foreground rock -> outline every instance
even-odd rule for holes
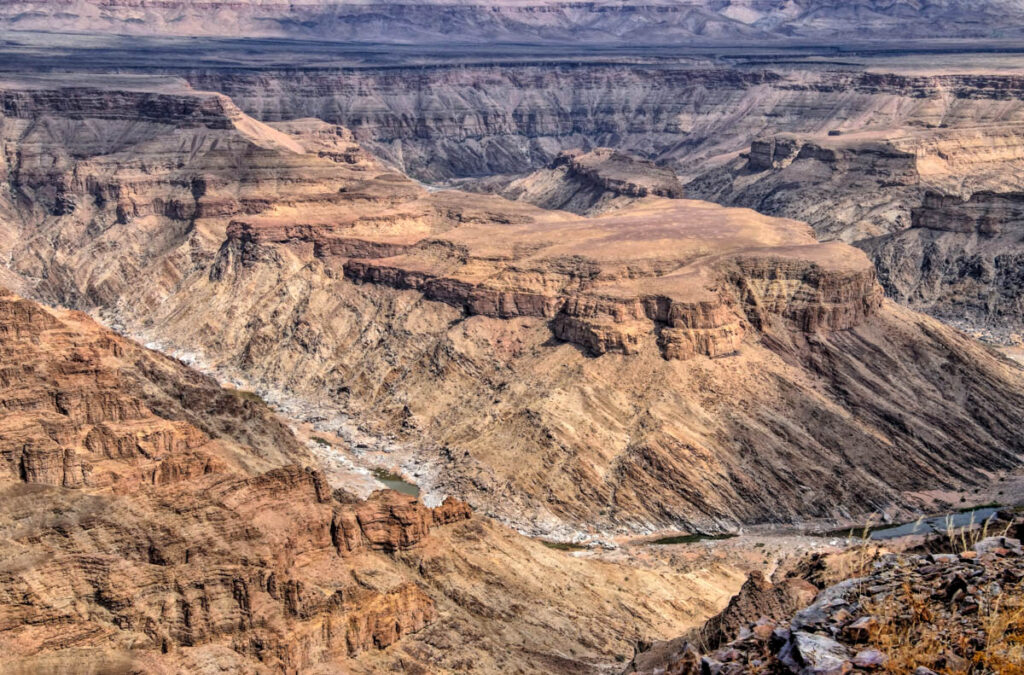
[[[428,190],[369,157],[344,129],[309,119],[266,126],[244,115],[223,97],[184,89],[110,94],[98,84],[66,90],[38,84],[11,89],[12,107],[2,129],[22,160],[6,165],[5,242],[11,279],[49,300],[97,310],[136,334],[249,380],[250,387],[345,410],[369,433],[389,437],[387,462],[415,468],[419,486],[428,494],[455,494],[485,512],[543,533],[589,528],[719,530],[739,522],[790,521],[920,505],[917,490],[977,484],[1019,464],[1022,447],[1016,421],[1024,411],[1022,373],[941,324],[882,301],[870,262],[861,252],[837,242],[818,244],[806,224],[695,201],[648,196],[612,212],[588,218],[485,195]],[[99,150],[74,140],[85,125],[110,143]],[[128,135],[121,117],[138,107],[161,123],[134,122]],[[63,124],[35,124],[57,115]]]
[[[751,604],[749,599],[763,594],[752,579],[730,605],[729,610],[746,605],[748,623],[733,630],[733,639],[702,654],[699,640],[708,630],[694,637],[695,643],[683,638],[667,643],[659,643],[637,657],[626,672],[683,675],[693,673],[799,673],[803,675],[861,672],[933,673],[1015,673],[1020,667],[1022,654],[1019,636],[1024,624],[1024,554],[1019,539],[1005,535],[987,537],[976,530],[961,538],[930,541],[931,549],[950,551],[949,543],[968,545],[961,553],[891,553],[870,558],[869,552],[851,570],[860,575],[823,589],[811,605],[795,612]],[[793,577],[782,583],[802,583]],[[721,624],[720,616],[711,622]]]

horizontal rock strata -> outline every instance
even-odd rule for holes
[[[134,651],[136,660],[155,653],[169,667],[187,667],[180,650],[227,647],[232,659],[288,673],[386,647],[438,619],[434,601],[383,554],[407,550],[424,542],[432,528],[470,519],[467,505],[450,499],[433,511],[412,497],[380,490],[365,502],[334,494],[319,471],[295,464],[313,462],[307,451],[263,403],[226,389],[180,364],[106,331],[79,312],[49,310],[4,291],[0,296],[0,356],[5,365],[0,376],[0,479],[5,523],[0,576],[0,640],[6,660],[75,648]],[[392,582],[371,585],[354,582],[353,576],[390,571]]]

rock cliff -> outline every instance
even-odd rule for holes
[[[875,260],[882,280],[893,297],[902,302],[958,324],[982,331],[996,341],[1006,341],[1024,329],[1024,307],[1021,300],[1023,251],[1021,247],[1021,195],[1017,192],[976,192],[966,199],[961,196],[927,192],[921,206],[912,210],[912,227],[887,236],[868,239],[856,243]]]
[[[1018,238],[1020,171],[1024,149],[1019,125],[995,125],[975,128],[922,130],[891,133],[878,130],[812,139],[781,135],[754,142],[747,157],[690,183],[688,190],[723,203],[749,206],[762,212],[809,220],[820,239],[836,238],[855,243],[870,254],[888,294],[902,303],[952,321],[991,331],[1002,339],[1021,328],[1023,317],[1018,299],[1021,286],[1016,271],[1020,256]]]
[[[345,580],[352,572],[372,570],[374,563],[353,563],[360,551],[397,551],[425,539],[435,518],[430,510],[397,493],[381,492],[362,505],[338,504],[320,473],[296,465],[313,461],[305,449],[265,406],[105,330],[78,312],[54,312],[7,293],[0,296],[0,350],[5,364],[0,406],[5,411],[1,444],[5,521],[0,600],[4,607],[0,633],[5,659],[56,654],[101,668],[123,659],[205,671],[212,661],[239,666],[258,663],[271,670],[291,670],[384,647],[438,618],[430,597],[412,581],[372,590]],[[470,516],[465,508],[449,503],[437,517],[448,522]]]

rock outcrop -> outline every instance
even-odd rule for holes
[[[671,170],[608,148],[599,148],[589,152],[575,150],[562,152],[545,168],[513,181],[497,192],[506,198],[527,202],[548,209],[561,209],[580,214],[595,214],[629,205],[635,199],[651,196],[656,196],[679,199],[684,195],[678,176]]]
[[[939,672],[1013,673],[1020,669],[1019,635],[1024,594],[1024,554],[1019,539],[1005,536],[984,537],[975,532],[963,538],[959,552],[950,552],[949,539],[934,543],[947,550],[930,554],[863,552],[861,563],[853,568],[856,575],[820,591],[798,578],[787,578],[782,584],[803,584],[810,592],[799,607],[780,612],[754,604],[727,644],[701,643],[697,634],[692,642],[682,639],[654,645],[637,656],[625,672],[682,675],[705,673],[799,673],[803,675],[884,671],[927,675]],[[752,578],[730,606],[731,611],[756,582]]]
[[[1000,125],[965,129],[943,129],[891,132],[884,141],[882,129],[817,139],[780,135],[753,143],[748,158],[692,182],[687,189],[719,202],[753,207],[761,212],[809,220],[820,239],[837,238],[854,243],[869,253],[888,294],[904,304],[1004,339],[1021,328],[1019,263],[1020,169],[1024,156],[1021,127]]]
[[[432,526],[469,518],[466,507],[450,501],[435,514],[412,498],[385,490],[364,503],[339,503],[321,474],[295,462],[313,463],[307,451],[263,403],[230,391],[174,361],[106,331],[78,312],[49,310],[5,292],[0,298],[0,351],[4,363],[0,406],[5,412],[0,433],[4,522],[3,570],[0,574],[0,641],[9,667],[24,658],[81,652],[82,663],[99,667],[114,654],[145,663],[151,659],[179,669],[226,649],[230,663],[290,672],[384,647],[438,619],[432,599],[411,580],[371,589],[349,579],[395,563],[356,560],[363,551],[403,551],[426,539]]]
[[[108,488],[126,494],[147,486],[160,486],[232,470],[258,470],[295,462],[309,462],[308,453],[262,402],[222,388],[210,379],[99,328],[92,320],[77,311],[56,315],[34,303],[0,290],[0,351],[4,365],[0,379],[1,441],[0,479],[71,488]]]

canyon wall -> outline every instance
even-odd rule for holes
[[[51,311],[5,292],[0,297],[0,347],[4,362],[0,406],[5,411],[2,436],[5,560],[0,579],[0,602],[5,608],[0,634],[4,661],[42,655],[87,664],[101,668],[136,659],[171,667],[206,670],[212,665],[260,664],[284,672],[385,647],[438,618],[432,600],[413,582],[372,590],[344,582],[344,573],[360,551],[393,551],[412,546],[427,536],[436,514],[397,493],[378,492],[369,503],[339,504],[320,473],[297,465],[314,463],[308,451],[263,403],[229,390],[175,362],[100,328],[80,312]],[[450,503],[443,512],[445,521],[468,517],[468,508]],[[365,572],[372,563],[355,564]]]
[[[246,379],[253,388],[344,410],[369,434],[385,436],[427,494],[463,497],[479,510],[540,533],[586,525],[629,531],[665,526],[726,530],[738,523],[848,517],[882,508],[911,508],[921,504],[920,489],[971,485],[1018,464],[1021,448],[1014,421],[1024,405],[1020,373],[957,333],[883,300],[868,258],[842,243],[818,244],[807,224],[694,201],[647,196],[619,209],[588,217],[456,190],[428,190],[361,151],[346,130],[312,119],[265,125],[228,106],[218,94],[188,93],[220,102],[226,119],[210,125],[179,119],[171,105],[164,123],[133,123],[129,137],[119,122],[54,106],[18,109],[2,121],[6,148],[4,201],[20,205],[4,223],[10,274],[28,291],[52,300],[95,310],[126,330]],[[103,89],[72,89],[54,101],[101,97]]]
[[[956,128],[1024,120],[1021,99],[1024,81],[1019,75],[935,74],[921,66],[897,66],[893,71],[862,72],[873,64],[849,67],[767,65],[752,58],[735,66],[717,66],[701,58],[669,58],[667,63],[534,62],[512,55],[508,64],[490,63],[477,56],[468,63],[379,68],[368,65],[357,68],[276,70],[264,68],[255,73],[202,69],[179,72],[198,88],[223,92],[248,113],[266,122],[308,116],[347,126],[364,146],[422,180],[527,172],[550,163],[562,150],[606,146],[665,163],[688,180],[728,160],[762,135],[786,132],[823,135],[831,130],[922,128],[944,126]]]
[[[808,220],[820,239],[840,239],[856,244],[870,254],[888,294],[899,302],[982,332],[997,340],[1008,340],[1024,326],[1021,310],[1019,208],[1024,151],[1024,128],[1015,123],[929,130],[867,131],[824,137],[804,137],[782,134],[753,142],[748,155],[691,182],[687,191],[723,203],[747,206],[766,213]]]

